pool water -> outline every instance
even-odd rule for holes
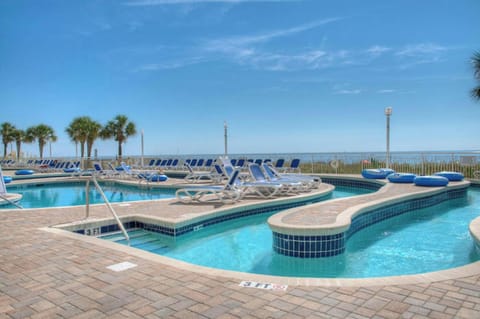
[[[469,223],[480,214],[480,188],[470,188],[467,197],[448,201],[428,208],[412,211],[368,227],[358,232],[348,240],[345,254],[333,257],[313,259],[303,259],[280,255],[272,251],[272,233],[265,221],[276,211],[222,223],[175,239],[156,233],[139,230],[131,232],[131,246],[191,263],[214,268],[261,274],[302,277],[359,278],[425,273],[465,265],[480,259],[468,230]],[[126,244],[120,235],[112,235],[108,239]],[[345,195],[349,190],[343,194],[335,192],[335,197]],[[343,192],[342,187],[336,187]]]
[[[7,192],[23,194],[23,196],[19,204],[24,208],[38,208],[68,206],[82,205],[86,205],[86,190],[85,183],[55,183],[51,184],[38,184],[9,187]],[[149,188],[123,185],[116,183],[103,183],[99,182],[109,202],[119,202],[161,199],[175,197],[175,189],[161,188]],[[100,194],[95,188],[93,184],[90,184],[90,189],[89,196],[90,204],[104,203],[103,199]],[[0,209],[5,208],[17,208],[14,206],[10,205],[0,206]]]

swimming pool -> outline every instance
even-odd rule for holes
[[[8,193],[18,193],[23,195],[22,200],[18,203],[24,208],[33,208],[56,207],[66,206],[85,205],[86,201],[86,191],[85,182],[69,182],[65,183],[39,183],[23,185],[19,185],[8,187]],[[149,200],[175,198],[175,189],[171,188],[150,188],[126,185],[113,182],[99,182],[109,202],[119,202]],[[104,203],[100,194],[91,183],[89,196],[90,204]],[[17,208],[14,206],[10,205],[0,206],[0,209]]]
[[[354,234],[348,242],[346,252],[341,255],[325,258],[296,258],[278,254],[272,251],[272,232],[266,223],[267,218],[279,211],[274,211],[230,221],[176,238],[142,230],[130,232],[132,246],[159,254],[191,263],[209,267],[252,273],[282,276],[338,278],[360,278],[423,273],[461,266],[480,259],[468,230],[468,225],[472,220],[480,215],[480,188],[469,188],[467,197],[450,200],[431,207],[412,211],[368,227]],[[120,235],[112,235],[105,238],[126,244]],[[346,195],[351,190],[336,186],[338,191],[344,191]]]

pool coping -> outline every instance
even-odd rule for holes
[[[321,278],[287,277],[254,274],[210,268],[191,264],[163,256],[157,255],[131,247],[125,246],[91,237],[78,234],[65,230],[52,227],[43,227],[39,229],[47,232],[69,237],[92,244],[119,251],[148,260],[158,263],[172,266],[176,268],[201,274],[231,278],[242,280],[251,280],[272,282],[296,286],[350,287],[392,285],[407,284],[417,284],[434,282],[467,277],[473,275],[480,275],[480,261],[463,266],[434,272],[410,275],[382,277],[360,278]],[[474,228],[472,235],[476,238],[480,238],[480,217],[471,222],[470,231]]]
[[[133,221],[148,224],[153,224],[159,227],[154,231],[175,237],[193,231],[196,226],[204,227],[206,223],[211,224],[228,219],[233,219],[243,217],[243,213],[253,211],[249,215],[257,214],[269,210],[281,209],[286,206],[296,206],[303,205],[308,202],[317,201],[327,196],[333,192],[334,186],[327,184],[322,184],[316,191],[288,197],[282,197],[250,203],[240,204],[224,207],[219,209],[209,210],[194,214],[186,214],[172,218],[135,213],[119,216],[122,223],[127,223]],[[82,233],[81,231],[85,229],[102,228],[114,222],[114,218],[102,218],[104,219],[86,220],[77,221],[70,223],[55,225],[53,227],[64,229],[75,232]],[[148,201],[139,201],[135,202],[127,202],[125,206]],[[173,201],[177,199],[162,199],[165,201]],[[117,207],[123,204],[116,203]],[[184,207],[190,207],[187,203]],[[104,204],[94,204],[98,206]],[[181,229],[188,228],[187,231]],[[102,231],[97,234],[102,234]],[[215,222],[216,219],[220,220]]]
[[[182,261],[164,256],[158,255],[136,248],[123,245],[89,236],[82,235],[58,228],[46,227],[41,228],[41,230],[54,234],[59,235],[117,251],[158,263],[174,267],[183,270],[207,275],[231,278],[241,281],[254,281],[296,286],[348,287],[396,285],[415,284],[421,284],[448,280],[466,277],[476,275],[480,275],[480,261],[459,267],[427,273],[408,275],[381,277],[357,278],[322,278],[300,277],[288,277],[247,273],[213,268],[192,264]]]

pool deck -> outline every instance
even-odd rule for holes
[[[275,277],[209,269],[188,264],[128,247],[49,227],[85,219],[85,207],[60,208],[13,210],[0,210],[0,234],[0,318],[254,318],[480,318],[480,262],[451,270],[419,275],[365,279],[316,279]],[[129,215],[133,212],[171,219],[180,219],[232,207],[215,202],[198,205],[184,205],[172,199],[113,205],[120,215]],[[241,280],[288,285],[286,291],[239,287]],[[111,218],[103,205],[92,205],[89,219]],[[138,266],[119,272],[112,271],[106,267],[122,262],[130,262]],[[248,198],[235,205],[246,205],[262,202],[257,198]]]

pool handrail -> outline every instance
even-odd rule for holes
[[[9,203],[10,204],[14,206],[15,206],[20,209],[24,209],[21,205],[11,200],[6,197],[4,197],[1,193],[0,195],[0,199],[2,199]]]
[[[92,175],[90,179],[87,179],[86,186],[86,218],[90,217],[89,216],[89,183],[91,179],[97,190],[100,194],[105,202],[106,205],[115,219],[126,240],[127,240],[128,245],[130,245],[130,240],[129,236],[124,227],[122,222],[121,221],[113,208],[107,198],[101,187],[96,179],[95,175]]]

